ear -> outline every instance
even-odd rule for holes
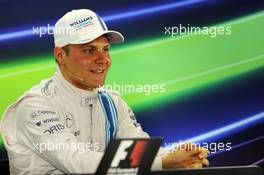
[[[58,64],[60,65],[64,65],[65,57],[66,56],[63,49],[58,47],[55,47],[53,51],[54,56],[57,61]]]

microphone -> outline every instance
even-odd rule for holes
[[[65,71],[66,73],[67,71],[67,74],[76,79],[84,83],[85,81],[85,79],[84,78],[77,75],[69,71],[65,65],[63,66]]]

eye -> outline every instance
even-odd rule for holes
[[[85,48],[83,51],[84,53],[88,54],[92,54],[96,51],[95,50],[94,48]]]
[[[105,52],[109,52],[110,48],[111,47],[106,47],[103,49]]]

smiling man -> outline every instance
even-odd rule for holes
[[[117,93],[105,90],[103,87],[107,73],[111,65],[111,60],[109,52],[110,44],[123,42],[124,38],[119,32],[108,30],[104,22],[97,14],[90,10],[84,9],[79,10],[74,10],[64,15],[56,24],[54,28],[54,40],[55,44],[54,53],[58,66],[54,76],[49,79],[43,81],[24,94],[12,105],[7,109],[1,123],[1,131],[4,139],[4,143],[8,153],[11,174],[52,174],[75,173],[94,173],[104,153],[104,151],[111,138],[143,138],[150,137],[142,129],[135,119],[133,112]],[[198,168],[208,164],[207,157],[207,151],[202,149],[197,149],[175,150],[171,154],[161,149],[153,164],[153,169],[170,168]]]

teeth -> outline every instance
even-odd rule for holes
[[[102,70],[98,69],[100,70],[94,70],[91,72],[98,73],[102,73],[104,71]]]

